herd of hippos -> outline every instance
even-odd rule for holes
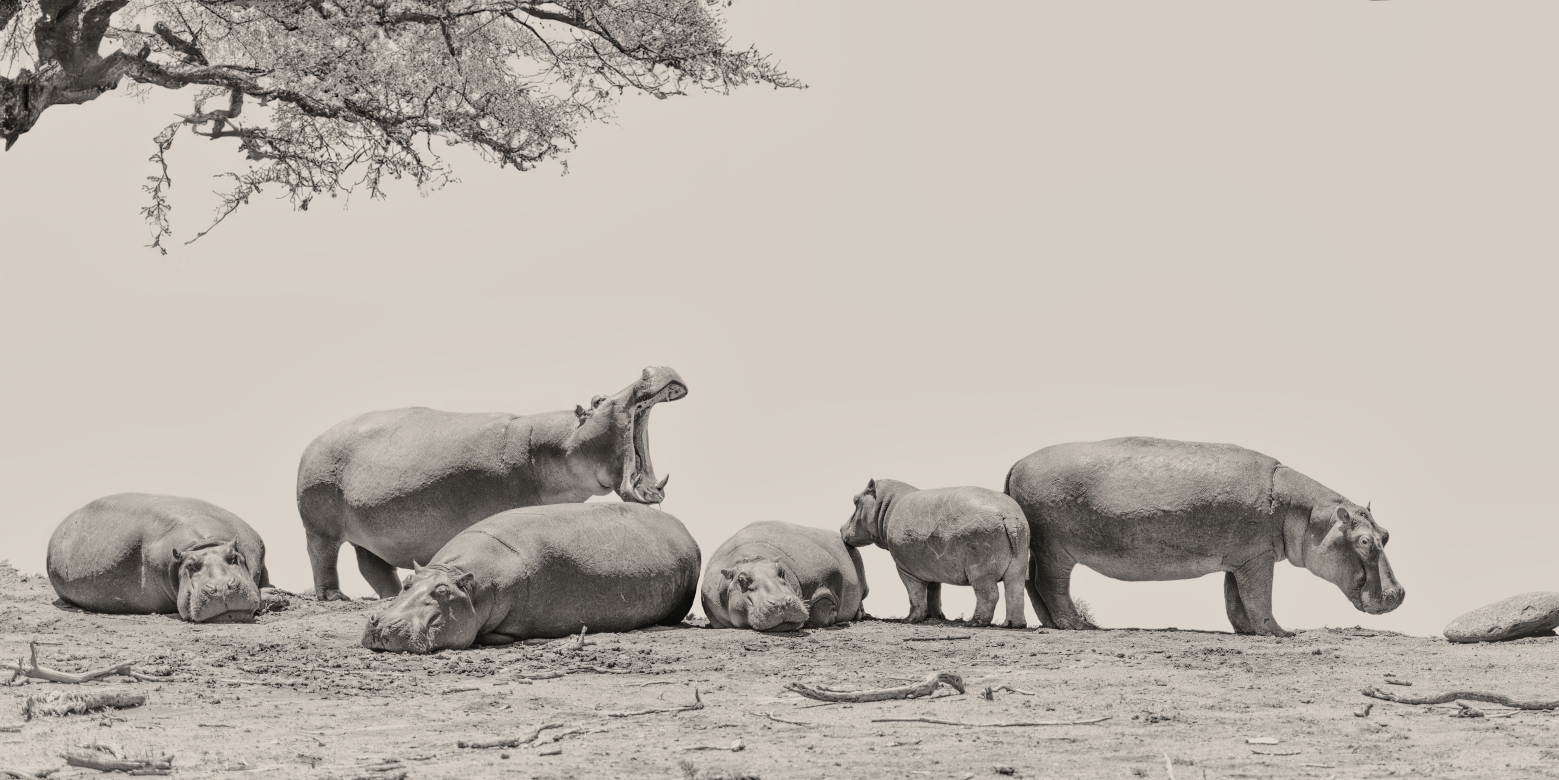
[[[1001,588],[1007,628],[1025,627],[1025,591],[1042,625],[1064,629],[1092,628],[1068,594],[1071,569],[1079,563],[1118,580],[1192,579],[1222,570],[1228,619],[1238,634],[1289,636],[1271,612],[1274,566],[1283,559],[1336,585],[1359,610],[1376,615],[1398,608],[1405,596],[1383,552],[1390,535],[1365,507],[1260,453],[1232,445],[1135,438],[1050,446],[1023,458],[1008,471],[1003,492],[975,486],[923,490],[889,479],[874,479],[854,499],[854,512],[838,533],[781,522],[752,522],[717,548],[700,578],[701,551],[681,521],[659,509],[666,482],[656,480],[649,453],[648,418],[655,404],[687,395],[686,383],[670,368],[650,367],[628,388],[572,410],[529,415],[454,413],[418,408],[371,412],[335,425],[308,445],[299,464],[297,494],[317,600],[345,600],[335,566],[342,543],[353,545],[361,573],[386,604],[368,619],[361,643],[375,650],[422,653],[590,632],[616,632],[682,622],[698,597],[711,627],[787,631],[860,619],[868,590],[858,546],[874,544],[890,552],[910,599],[909,622],[942,617],[941,585],[971,586],[977,596],[972,626],[991,626]],[[194,622],[251,622],[264,607],[262,592],[270,587],[262,538],[238,516],[199,499],[120,493],[95,501],[66,517],[48,542],[47,575],[60,598],[89,612],[127,614],[174,613]],[[615,490],[622,503],[584,502]]]

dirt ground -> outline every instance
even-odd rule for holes
[[[977,778],[1170,777],[1180,778],[1559,777],[1559,714],[1479,705],[1486,718],[1451,717],[1456,705],[1425,707],[1374,701],[1359,694],[1368,685],[1419,695],[1454,689],[1502,692],[1520,698],[1559,698],[1559,640],[1549,636],[1484,647],[1357,629],[1314,629],[1287,640],[1184,631],[968,629],[956,621],[914,625],[888,619],[783,635],[690,627],[591,637],[582,649],[571,640],[421,656],[375,654],[357,644],[372,601],[322,605],[303,598],[253,624],[194,626],[166,616],[101,616],[58,606],[46,578],[0,565],[0,655],[15,659],[36,637],[43,665],[74,672],[134,659],[138,670],[170,675],[167,682],[20,683],[0,689],[0,766],[62,778],[98,775],[97,771],[64,767],[63,751],[90,742],[116,743],[132,756],[171,754],[176,777],[282,778],[764,778]],[[959,673],[968,685],[964,696],[944,687],[930,698],[858,704],[821,704],[784,690],[789,681],[867,689],[911,683],[938,669]],[[63,688],[144,692],[145,706],[99,714],[21,719],[25,696]],[[543,723],[564,724],[534,744],[506,749],[462,749],[457,742],[526,735]],[[1103,718],[1095,725],[1001,727],[872,721],[879,718],[923,717],[971,724]],[[693,704],[696,688],[703,709],[620,717],[608,714]],[[566,676],[530,680],[524,676],[571,670]]]

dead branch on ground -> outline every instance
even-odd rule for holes
[[[831,690],[824,686],[810,686],[800,683],[793,682],[786,685],[786,689],[816,700],[832,702],[866,702],[913,698],[929,696],[942,684],[950,685],[961,694],[966,692],[962,679],[958,674],[946,670],[932,673],[919,683],[891,688],[871,690],[849,691],[839,691]]]
[[[51,691],[43,694],[31,694],[26,697],[23,708],[23,718],[30,721],[35,715],[45,716],[56,715],[83,714],[96,710],[112,708],[119,709],[141,706],[147,701],[145,695],[116,693],[87,693]]]
[[[68,684],[77,684],[107,676],[118,675],[127,676],[141,682],[158,682],[164,680],[139,674],[132,671],[133,662],[124,662],[111,667],[80,673],[67,673],[38,665],[37,654],[38,641],[34,640],[29,642],[30,656],[26,661],[20,659],[14,664],[0,663],[0,671],[11,671],[12,676],[8,683],[13,683],[17,680],[24,677]]]
[[[1301,750],[1283,751],[1271,751],[1252,748],[1251,752],[1256,755],[1273,756],[1289,756],[1298,755],[1302,752]]]
[[[1163,753],[1166,764],[1166,771],[1168,776],[1168,780],[1175,780],[1172,762],[1167,752]]]
[[[1004,691],[1022,695],[1033,696],[1038,695],[1034,692],[1016,688],[1006,685],[1002,685],[994,689],[995,692],[1000,692]]]
[[[917,637],[904,638],[902,642],[918,642],[941,641],[948,641],[965,640],[973,638],[973,635],[951,635],[947,636]]]
[[[766,713],[764,716],[770,720],[790,725],[809,727],[818,725],[814,723],[803,722],[787,720],[779,717],[770,712]]]
[[[1028,727],[1051,726],[1086,725],[1096,724],[1110,719],[1114,716],[1105,716],[1097,718],[1069,721],[996,722],[990,723],[971,723],[919,717],[903,718],[874,718],[870,722],[920,722],[932,724],[965,727],[987,728],[1004,727]]]
[[[504,739],[475,741],[457,741],[457,747],[464,748],[480,749],[485,748],[513,748],[533,742],[540,736],[541,732],[550,729],[561,728],[564,723],[548,723],[537,726],[528,736]]]
[[[704,709],[698,689],[694,687],[695,700],[694,704],[668,708],[658,708],[630,711],[606,712],[601,713],[604,717],[616,718],[631,717],[651,714],[674,713]]]
[[[6,768],[0,768],[0,777],[4,777],[15,778],[15,780],[41,780],[38,776],[21,770]]]
[[[1473,691],[1454,691],[1433,695],[1417,697],[1392,694],[1379,688],[1365,688],[1361,693],[1366,696],[1391,702],[1414,705],[1429,705],[1450,703],[1458,700],[1477,701],[1502,705],[1516,709],[1531,710],[1552,710],[1559,709],[1559,700],[1533,700],[1527,701],[1517,700],[1501,694]]]
[[[559,678],[567,675],[568,671],[554,671],[531,674],[518,674],[514,675],[516,679],[528,681]]]
[[[738,737],[730,746],[691,746],[682,748],[683,751],[701,751],[708,750],[719,751],[740,752],[746,749],[745,742]]]
[[[94,743],[80,746],[75,750],[68,751],[62,755],[68,765],[93,769],[105,772],[125,772],[138,775],[166,775],[172,772],[172,755],[166,755],[153,759],[136,759],[128,758],[120,746],[104,743]]]

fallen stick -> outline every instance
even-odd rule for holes
[[[39,643],[35,640],[29,642],[30,654],[26,667],[22,658],[17,660],[16,664],[0,663],[0,671],[12,671],[11,682],[24,677],[68,684],[77,684],[107,676],[120,675],[131,677],[139,681],[162,681],[158,678],[153,678],[138,674],[132,671],[133,662],[124,662],[113,666],[81,673],[68,673],[40,666],[37,660],[37,648]]]
[[[1386,683],[1399,686],[1412,686],[1413,682],[1391,678],[1385,680]]]
[[[1166,771],[1168,776],[1168,780],[1175,780],[1172,762],[1166,751],[1164,757],[1166,765]]]
[[[913,698],[929,696],[941,685],[945,684],[954,688],[961,694],[966,691],[961,677],[955,673],[947,671],[932,672],[918,684],[883,689],[854,691],[834,691],[794,682],[785,685],[786,689],[816,700],[832,702],[866,702]]]
[[[870,722],[920,722],[932,724],[966,727],[986,728],[1003,727],[1029,727],[1052,726],[1085,725],[1096,724],[1110,719],[1114,716],[1105,716],[1097,718],[1071,721],[1000,722],[988,723],[971,723],[919,717],[905,718],[874,718]]]
[[[1018,694],[1032,696],[1038,695],[1035,692],[1019,689],[1006,685],[1001,685],[993,690],[997,692],[1005,691]]]
[[[586,729],[579,727],[569,729],[555,732],[540,739],[536,742],[537,746],[559,742],[563,737],[585,733]]]
[[[105,772],[127,772],[137,774],[170,774],[172,769],[170,756],[165,756],[158,759],[128,759],[114,755],[102,749],[93,750],[76,750],[68,751],[62,755],[68,765],[93,769]]]
[[[636,684],[632,687],[644,687],[654,685],[664,685],[675,684],[675,681],[650,681]]]
[[[1531,710],[1550,710],[1559,709],[1559,700],[1542,700],[1520,701],[1500,694],[1472,691],[1454,691],[1435,695],[1418,697],[1396,695],[1378,688],[1365,688],[1361,693],[1366,696],[1397,703],[1416,705],[1428,705],[1449,703],[1459,700],[1477,701],[1502,705],[1516,709]]]
[[[0,732],[13,733],[17,733],[22,732],[23,726],[19,724],[15,725],[8,725],[0,726]]]
[[[582,625],[581,630],[574,645],[575,649],[580,649],[584,647],[585,643],[585,638],[587,626]]]
[[[1300,754],[1302,751],[1298,750],[1286,751],[1269,751],[1252,748],[1252,753],[1259,755],[1274,756],[1291,756]]]
[[[630,674],[631,672],[627,670],[620,670],[610,669],[594,666],[579,666],[571,668],[568,672],[573,673],[588,672],[602,674]]]
[[[518,674],[514,675],[516,679],[525,680],[539,680],[560,678],[567,675],[568,671],[554,671],[532,674]]]
[[[0,776],[14,778],[17,780],[41,780],[38,776],[21,770],[5,768],[0,768]]]
[[[542,731],[562,727],[564,723],[547,723],[538,726],[528,735],[524,737],[491,740],[473,741],[457,741],[457,747],[474,749],[495,748],[513,748],[533,742],[539,737]]]
[[[55,715],[84,714],[95,710],[111,708],[121,709],[142,706],[145,702],[147,697],[137,694],[107,693],[63,693],[55,691],[47,693],[27,696],[23,708],[23,718],[30,721],[34,715]]]
[[[702,704],[698,689],[694,687],[695,700],[694,704],[668,708],[659,708],[631,711],[605,712],[601,714],[606,717],[615,718],[631,717],[650,714],[673,713],[703,709],[704,705]]]
[[[478,691],[482,689],[479,687],[458,687],[456,688],[447,689],[440,692],[441,694],[446,695],[467,692]]]
[[[921,637],[909,637],[902,640],[904,642],[950,641],[973,639],[973,635],[951,635],[949,636]]]
[[[768,719],[785,724],[798,726],[809,727],[817,725],[818,724],[812,723],[787,720],[775,715],[771,712],[764,714]]]

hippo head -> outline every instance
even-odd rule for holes
[[[1375,522],[1369,507],[1361,507],[1351,502],[1327,503],[1312,510],[1304,528],[1290,530],[1288,540],[1290,560],[1335,585],[1344,593],[1358,610],[1371,614],[1382,614],[1396,609],[1405,599],[1405,591],[1396,579],[1383,549],[1389,540],[1390,533]]]
[[[473,603],[474,576],[454,566],[434,565],[423,567],[414,563],[414,572],[405,579],[402,591],[380,612],[370,616],[361,644],[372,650],[425,654],[444,649],[464,649],[474,642],[482,625]]]
[[[793,631],[802,627],[810,617],[809,605],[802,599],[800,580],[787,564],[769,558],[751,557],[736,561],[719,572],[723,580],[719,598],[727,610],[733,625],[761,631]]]
[[[172,557],[179,566],[176,603],[180,617],[193,622],[253,622],[262,605],[255,577],[250,571],[249,563],[234,541],[207,539],[181,549],[173,548]]]
[[[575,407],[580,426],[573,437],[580,447],[593,450],[596,477],[603,489],[614,490],[623,501],[650,504],[662,502],[667,477],[657,482],[651,461],[648,434],[649,413],[656,403],[680,399],[687,394],[687,387],[676,371],[668,367],[645,367],[639,380],[613,396],[598,395],[592,399],[590,408]]]
[[[854,497],[854,510],[852,516],[841,528],[841,537],[845,544],[854,547],[868,546],[881,538],[877,509],[879,504],[876,479],[871,479],[865,490]]]

